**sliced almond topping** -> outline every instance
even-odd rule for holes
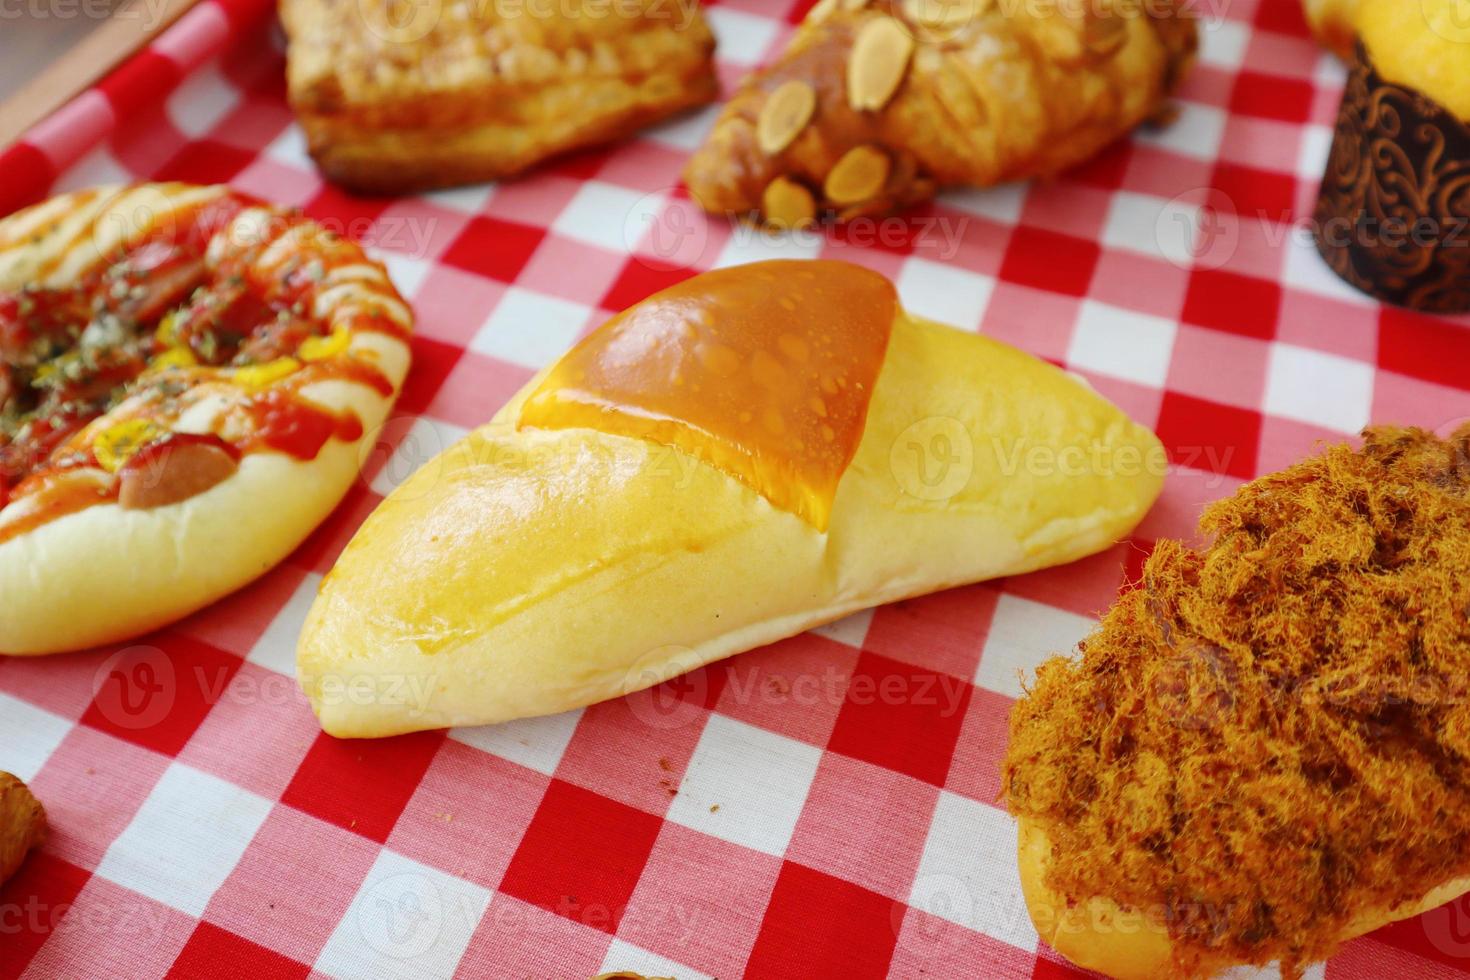
[[[853,204],[868,200],[878,195],[886,183],[890,168],[890,160],[884,152],[872,146],[859,146],[848,151],[829,172],[824,183],[824,192],[827,198],[837,204]]]
[[[815,90],[802,80],[789,80],[777,88],[768,98],[761,110],[757,122],[757,141],[760,148],[766,155],[774,155],[785,149],[811,120],[816,104]]]
[[[936,31],[954,31],[976,20],[991,7],[993,0],[902,0],[901,9],[905,17],[912,23]]]
[[[785,228],[798,227],[811,223],[815,217],[815,204],[812,194],[801,184],[783,176],[773,180],[764,190],[762,204],[766,221],[772,226]]]
[[[849,105],[857,111],[877,111],[890,101],[905,75],[914,46],[913,36],[896,20],[889,17],[876,17],[867,21],[860,30],[854,44],[847,67],[847,88]]]

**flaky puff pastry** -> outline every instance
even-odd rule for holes
[[[694,0],[281,0],[280,11],[290,42],[288,61],[289,98],[307,135],[310,151],[327,178],[350,189],[375,193],[396,193],[510,177],[559,152],[618,139],[656,120],[714,99],[717,88],[712,63],[714,40]]]
[[[8,773],[0,772],[0,885],[14,875],[30,851],[44,842],[47,834],[47,823],[42,806],[19,779]]]
[[[1032,5],[985,0],[823,0],[811,11],[780,60],[746,79],[687,168],[686,179],[694,197],[709,211],[758,215],[774,225],[794,225],[827,215],[843,220],[920,201],[947,185],[984,185],[1053,174],[1081,162],[1156,113],[1191,64],[1197,42],[1195,22],[1170,0],[1145,4],[1134,0],[1042,0]]]

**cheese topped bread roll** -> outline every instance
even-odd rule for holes
[[[706,273],[653,296],[596,330],[480,428],[412,476],[371,515],[324,582],[299,644],[299,677],[325,729],[334,735],[370,737],[558,712],[639,690],[716,659],[782,638],[863,608],[942,588],[1070,561],[1110,546],[1134,527],[1160,491],[1165,462],[1157,439],[1074,377],[1006,345],[907,315],[884,277],[848,263],[780,260]]]

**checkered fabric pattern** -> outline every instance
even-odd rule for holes
[[[0,977],[582,977],[617,968],[676,978],[1053,977],[1076,975],[1032,930],[1017,884],[1014,824],[998,805],[998,765],[1021,672],[1076,643],[1161,536],[1192,537],[1200,504],[1377,420],[1441,427],[1470,413],[1470,323],[1382,308],[1333,278],[1302,231],[1326,153],[1344,70],[1310,43],[1295,0],[1207,1],[1202,55],[1169,128],[1145,130],[1054,182],[953,194],[863,238],[855,228],[807,240],[763,236],[699,215],[677,184],[682,162],[712,123],[714,109],[658,127],[619,147],[568,156],[522,181],[393,200],[359,201],[320,181],[284,100],[282,47],[266,0],[207,0],[141,54],[0,156],[0,214],[60,190],[122,179],[217,181],[301,208],[367,243],[417,309],[416,370],[360,481],[334,516],[278,570],[215,607],[128,647],[46,659],[0,658],[0,765],[30,782],[52,815],[53,839],[0,894]],[[900,602],[717,664],[653,691],[557,717],[371,742],[342,742],[322,735],[293,681],[293,641],[320,580],[363,517],[416,465],[486,418],[539,368],[609,315],[698,270],[769,256],[821,255],[853,260],[892,276],[913,311],[1003,339],[1080,373],[1166,441],[1175,465],[1163,498],[1132,539],[1069,567]],[[1351,943],[1313,977],[1457,977],[1470,973],[1470,904],[1462,901]],[[804,0],[724,0],[710,7],[725,84],[779,51],[806,7]]]

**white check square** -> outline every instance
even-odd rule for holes
[[[3,768],[24,782],[34,779],[50,756],[72,728],[72,723],[66,719],[0,692],[0,762]]]
[[[1022,697],[1021,676],[1030,677],[1038,665],[1055,654],[1069,655],[1077,643],[1092,631],[1096,621],[1041,603],[1004,593],[999,598],[985,643],[975,682],[989,690],[1014,698]]]
[[[384,428],[384,433],[395,437],[402,431],[402,436],[392,443],[392,452],[372,476],[370,487],[376,493],[385,497],[395,490],[411,476],[465,436],[468,430],[424,415],[413,418],[406,431],[401,430],[406,419],[391,419]],[[385,452],[388,443],[379,442],[374,450],[374,454]]]
[[[995,278],[955,267],[937,263],[913,256],[904,263],[897,280],[897,287],[906,309],[918,315],[967,330],[978,330],[995,287]]]
[[[202,915],[211,897],[230,874],[271,810],[271,802],[221,779],[176,762],[169,767],[128,825],[106,852],[96,872],[102,877],[197,918]]]
[[[775,38],[779,23],[771,17],[753,15],[719,6],[705,9],[705,16],[717,41],[719,54],[722,60],[753,63],[759,60]]]
[[[197,139],[212,130],[239,102],[240,90],[221,73],[218,64],[209,64],[195,71],[166,100],[166,111],[174,126],[190,138]]]
[[[549,776],[554,774],[583,714],[583,708],[559,714],[518,720],[495,725],[450,730],[449,737],[472,747]]]
[[[874,609],[866,609],[850,615],[834,622],[815,628],[811,632],[856,649],[862,648],[873,619]]]
[[[1218,155],[1226,123],[1226,112],[1216,107],[1181,100],[1179,116],[1167,126],[1159,128],[1139,128],[1132,137],[1138,142],[1202,160],[1214,161]]]
[[[784,854],[806,800],[823,752],[817,748],[717,714],[710,717],[687,767],[682,784],[669,809],[667,819],[709,835],[778,857]]]
[[[318,971],[340,978],[374,977],[384,980],[417,980],[452,977],[492,896],[486,889],[414,861],[386,849],[381,852],[315,963]]]
[[[1183,195],[1167,201],[1159,197],[1127,191],[1118,191],[1112,195],[1102,233],[1103,245],[1162,258],[1179,268],[1189,268],[1195,260],[1197,235],[1200,224],[1200,202],[1204,200],[1204,193]]]
[[[671,977],[680,980],[714,980],[710,976],[615,937],[599,969],[604,973],[617,973],[632,972],[648,977]]]
[[[1070,365],[1155,387],[1162,387],[1167,376],[1178,326],[1174,321],[1133,311],[1128,311],[1092,300],[1083,300],[1067,357]]]
[[[308,573],[253,646],[246,658],[249,662],[279,673],[294,677],[296,669],[296,646],[310,609],[317,595],[322,577],[319,573]]]
[[[650,206],[644,201],[649,195],[591,179],[583,184],[552,224],[552,230],[562,236],[599,247],[621,255],[631,254],[647,229]]]
[[[1371,365],[1349,358],[1283,343],[1272,345],[1268,364],[1265,408],[1268,413],[1348,434],[1358,433],[1369,422],[1374,386],[1374,369]]]
[[[468,345],[471,350],[538,371],[558,359],[575,341],[592,316],[591,308],[568,300],[549,296],[518,286],[511,286]]]
[[[999,808],[942,790],[907,903],[912,907],[1026,950],[1035,950],[1039,939],[1032,923],[1021,890],[1017,860],[1017,831],[1014,819]]]

